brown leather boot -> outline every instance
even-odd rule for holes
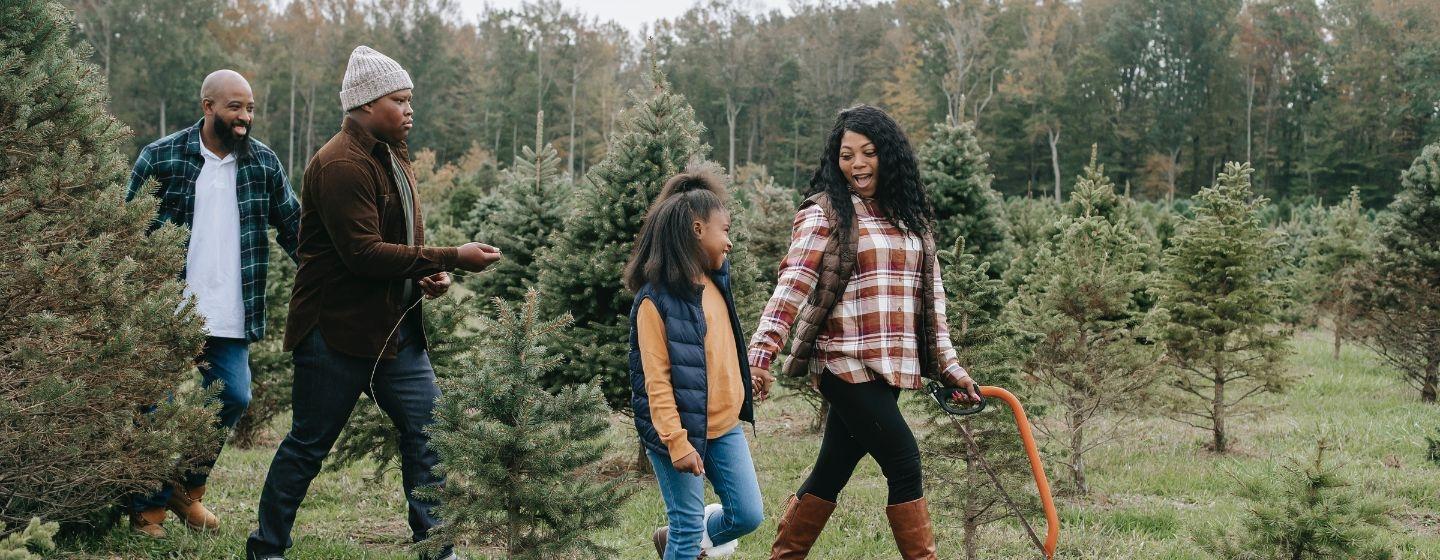
[[[936,550],[931,522],[928,512],[926,499],[922,497],[916,500],[886,507],[886,514],[901,557],[905,560],[938,560]]]
[[[810,550],[836,507],[835,503],[824,500],[809,494],[805,494],[798,498],[792,494],[787,500],[785,511],[778,523],[777,535],[771,550],[771,560],[804,560],[808,555]]]
[[[219,519],[201,503],[206,490],[206,485],[188,489],[175,486],[166,507],[177,515],[185,524],[187,528],[199,531],[214,531],[219,529]]]
[[[130,526],[132,530],[152,538],[164,538],[167,534],[162,524],[166,517],[166,510],[162,506],[137,512],[130,513]]]
[[[652,535],[652,540],[659,556],[663,559],[668,541],[669,526],[663,526],[655,530]],[[702,551],[696,560],[702,560],[708,557],[706,552]]]

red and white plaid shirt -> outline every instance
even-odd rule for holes
[[[918,354],[917,314],[920,308],[923,248],[921,238],[890,223],[871,200],[851,194],[859,223],[857,264],[854,273],[816,341],[814,358],[810,364],[812,376],[825,368],[849,383],[860,383],[882,378],[891,386],[916,390],[923,385]],[[799,310],[818,283],[822,255],[831,228],[819,205],[811,205],[796,214],[789,251],[781,264],[777,285],[749,345],[748,360],[752,367],[769,369],[798,315]],[[945,316],[945,296],[937,262],[934,281],[937,347],[946,376],[953,385],[969,374],[960,365],[950,339]]]

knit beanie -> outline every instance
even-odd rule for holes
[[[356,47],[351,53],[343,80],[340,97],[343,109],[347,111],[396,91],[414,88],[409,75],[396,61],[367,46],[362,45]]]

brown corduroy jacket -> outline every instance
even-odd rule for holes
[[[285,350],[292,350],[316,327],[330,348],[341,353],[370,359],[395,356],[396,340],[384,343],[403,313],[420,295],[420,289],[412,289],[411,299],[402,302],[405,284],[436,273],[455,269],[457,248],[425,247],[420,203],[412,187],[414,246],[406,245],[405,218],[398,188],[391,173],[389,147],[347,116],[340,131],[317,152],[305,170],[302,190],[297,272],[286,327]],[[393,148],[411,185],[415,182],[404,143]]]

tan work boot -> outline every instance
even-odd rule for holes
[[[932,527],[925,498],[886,507],[886,514],[901,557],[905,560],[937,560],[937,556]]]
[[[130,513],[130,526],[132,530],[155,539],[164,538],[167,534],[162,524],[166,516],[166,510],[162,506],[137,512]]]
[[[669,526],[664,526],[656,529],[652,535],[652,540],[659,556],[663,559],[668,542]],[[697,558],[697,560],[704,560],[707,556],[703,550]]]
[[[835,503],[824,500],[809,494],[798,497],[791,495],[787,501],[785,511],[778,523],[777,535],[772,547],[770,560],[801,560],[807,557],[810,550],[836,507]]]
[[[185,524],[187,528],[199,531],[214,531],[219,529],[219,519],[201,503],[206,490],[204,485],[195,488],[187,489],[176,486],[167,502],[166,507],[177,515]]]

